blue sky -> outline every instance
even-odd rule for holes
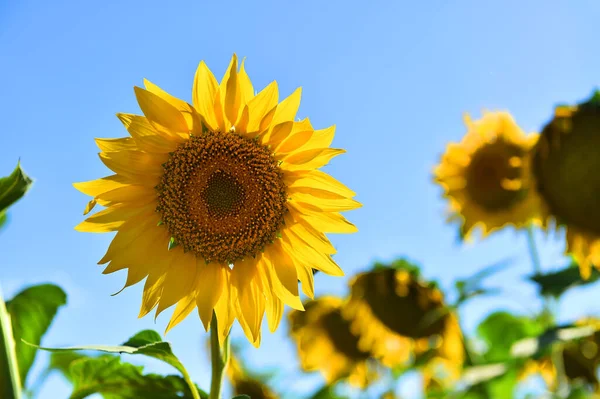
[[[355,190],[364,207],[347,215],[361,230],[356,234],[331,238],[338,249],[337,260],[350,276],[376,260],[390,260],[403,254],[423,265],[425,275],[450,288],[454,280],[509,256],[517,257],[511,268],[496,276],[491,283],[505,288],[505,295],[473,302],[463,309],[462,320],[469,331],[492,309],[508,309],[526,314],[540,308],[535,291],[521,280],[530,271],[524,235],[507,230],[474,245],[457,245],[455,227],[444,224],[444,202],[429,175],[448,141],[458,141],[464,132],[462,113],[469,112],[478,117],[482,109],[508,109],[525,131],[536,131],[549,119],[554,104],[582,100],[600,83],[600,54],[597,50],[597,26],[600,4],[592,0],[573,2],[546,0],[487,2],[469,0],[413,2],[391,1],[366,2],[318,1],[172,1],[103,1],[0,1],[0,172],[7,175],[19,159],[36,184],[30,193],[11,210],[11,223],[0,235],[0,281],[8,297],[24,285],[52,281],[68,290],[70,304],[60,313],[44,342],[48,347],[84,343],[118,343],[142,328],[163,331],[169,316],[137,318],[142,286],[135,286],[111,298],[124,282],[124,274],[104,276],[96,264],[112,237],[74,232],[87,200],[71,184],[109,174],[96,155],[94,137],[122,137],[126,133],[114,113],[139,112],[132,89],[146,78],[189,102],[196,64],[203,59],[220,79],[233,52],[246,59],[246,68],[257,89],[277,79],[282,97],[302,85],[303,94],[299,117],[309,117],[316,128],[338,125],[333,145],[349,151],[328,165],[326,170]],[[197,381],[207,388],[210,376],[201,322],[192,316],[166,336]],[[274,336],[266,332],[261,349],[245,349],[250,365],[280,366],[289,377],[297,374],[293,346],[285,339],[286,324]],[[563,320],[600,312],[598,304],[590,300],[590,288],[567,295],[559,310]],[[562,264],[562,245],[556,237],[539,237],[546,269]],[[316,279],[317,293],[345,294],[348,279],[319,275]],[[56,375],[42,389],[40,398],[66,397],[69,387]],[[148,370],[171,371],[150,361]],[[302,390],[303,382],[295,382],[295,389]],[[40,356],[36,371],[46,359]]]

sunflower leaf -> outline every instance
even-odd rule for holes
[[[561,296],[567,291],[578,286],[587,285],[597,282],[600,278],[600,271],[593,267],[591,275],[587,280],[582,279],[577,262],[573,262],[568,266],[562,269],[543,274],[537,274],[528,278],[538,286],[540,294],[544,296],[551,296],[557,298]]]
[[[525,338],[535,337],[541,334],[544,329],[541,323],[535,320],[522,316],[516,316],[507,312],[500,311],[490,314],[477,328],[478,335],[487,343],[487,351],[483,357],[489,362],[497,362],[506,361],[511,359],[511,348],[514,343]]]
[[[67,297],[65,293],[60,287],[50,284],[43,284],[26,288],[6,303],[7,310],[11,317],[13,334],[15,339],[16,351],[20,377],[23,386],[25,386],[28,372],[34,361],[37,353],[37,348],[24,344],[22,340],[24,340],[38,345],[52,322],[59,308],[66,304]]]
[[[195,385],[184,366],[174,354],[172,351],[170,343],[162,341],[160,334],[152,330],[143,330],[132,337],[122,345],[113,346],[105,345],[86,345],[73,347],[59,348],[53,348],[37,347],[43,350],[54,352],[83,351],[99,351],[101,352],[137,355],[143,355],[160,360],[172,366],[180,372],[190,388],[194,389]]]
[[[182,398],[187,399],[195,398],[184,378],[172,375],[164,376],[153,374],[142,374],[143,367],[122,362],[118,356],[110,355],[103,355],[96,357],[82,356],[64,357],[65,353],[54,353],[53,359],[59,366],[54,368],[62,373],[73,385],[73,390],[69,399],[81,399],[97,393],[101,394],[104,399],[135,399],[139,398],[170,399]],[[206,394],[194,386],[200,396],[205,398]]]
[[[0,215],[4,214],[7,208],[9,207],[21,198],[29,189],[33,180],[24,173],[19,162],[13,172],[7,177],[0,178]]]
[[[511,347],[511,353],[512,357],[535,358],[542,356],[549,347],[556,342],[567,342],[590,336],[597,332],[598,328],[592,325],[577,326],[570,324],[555,327],[548,329],[539,335],[534,337],[524,338],[514,343]]]

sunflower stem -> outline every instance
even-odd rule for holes
[[[556,372],[556,379],[555,394],[560,398],[566,398],[569,392],[569,387],[565,371],[563,357],[563,344],[558,343],[553,346],[552,351],[552,362],[555,368]]]
[[[541,264],[537,247],[534,236],[534,229],[532,224],[529,224],[526,229],[527,235],[528,245],[530,256],[534,270],[536,275],[542,274]]]
[[[15,349],[15,343],[12,331],[11,319],[4,302],[1,290],[0,291],[0,397],[8,399],[21,399],[21,384]]]
[[[211,350],[211,360],[212,370],[211,385],[209,399],[221,399],[221,390],[224,371],[228,363],[230,350],[229,335],[225,338],[222,349],[219,343],[218,325],[216,315],[213,313],[210,330]]]

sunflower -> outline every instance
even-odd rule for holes
[[[222,342],[236,317],[249,340],[257,347],[260,343],[260,327],[265,311],[271,332],[276,329],[281,319],[284,303],[296,309],[303,309],[298,290],[298,280],[303,292],[311,298],[314,294],[313,268],[331,275],[342,276],[343,272],[330,256],[336,252],[325,233],[352,233],[357,229],[339,213],[361,206],[351,199],[356,193],[318,169],[345,150],[329,148],[336,127],[315,131],[309,120],[295,120],[302,92],[299,88],[278,104],[278,85],[274,81],[256,95],[243,63],[238,72],[238,59],[234,54],[220,85],[203,61],[197,69],[192,92],[193,106],[176,98],[145,80],[145,89],[135,86],[135,96],[144,115],[117,114],[131,137],[115,139],[97,139],[101,161],[116,174],[96,180],[74,184],[77,189],[94,198],[84,212],[89,212],[96,203],[106,207],[77,226],[76,230],[84,232],[117,232],[100,264],[107,264],[104,274],[127,269],[126,288],[145,279],[140,318],[156,308],[156,315],[176,304],[167,331],[180,322],[196,308],[206,330],[215,311],[219,327],[219,337]]]
[[[305,313],[294,310],[289,313],[290,329],[290,334],[296,343],[302,369],[307,372],[319,370],[329,385],[343,378],[348,378],[349,383],[355,386],[366,387],[375,377],[375,373],[369,363],[370,353],[359,348],[359,337],[351,333],[349,324],[341,315],[342,300],[334,297],[322,297],[305,304]]]
[[[567,252],[572,254],[579,264],[582,276],[589,279],[592,265],[600,268],[600,211],[597,206],[597,199],[600,194],[600,178],[597,171],[600,167],[598,148],[600,144],[600,92],[596,92],[591,99],[577,106],[556,106],[554,118],[543,128],[539,141],[534,150],[533,169],[537,184],[537,188],[543,200],[545,221],[546,228],[554,218],[557,227],[566,226]]]
[[[581,327],[586,326],[593,327],[597,332],[587,337],[565,344],[562,351],[562,359],[565,375],[569,381],[574,382],[580,381],[589,386],[597,393],[600,393],[600,382],[598,379],[598,369],[600,365],[600,320],[593,318],[586,318],[579,321],[575,324]],[[557,380],[557,371],[552,360],[551,356],[545,356],[538,359],[528,361],[521,372],[519,377],[523,379],[533,374],[539,374],[551,389],[555,389]]]
[[[249,375],[236,358],[232,356],[229,358],[227,370],[227,374],[233,387],[234,395],[246,395],[253,399],[277,399],[277,395],[274,394],[270,388],[261,381]]]
[[[508,224],[520,227],[536,219],[539,201],[534,190],[530,190],[531,182],[529,167],[531,148],[537,140],[538,134],[525,135],[508,112],[486,112],[481,119],[474,121],[466,114],[465,119],[467,132],[460,143],[449,144],[439,164],[434,170],[434,180],[443,187],[450,204],[450,221],[461,220],[461,236],[467,239],[474,228],[480,225],[483,237]]]
[[[444,367],[448,375],[444,380],[457,379],[464,361],[464,350],[461,330],[456,317],[445,305],[441,291],[432,284],[425,283],[419,277],[418,270],[407,262],[402,260],[394,262],[391,266],[378,264],[371,271],[359,274],[351,281],[351,293],[348,302],[342,310],[344,316],[351,324],[351,330],[360,337],[359,345],[362,350],[369,351],[387,367],[407,366],[411,364],[423,364],[424,375],[430,379],[440,380],[439,368]]]

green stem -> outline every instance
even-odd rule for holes
[[[568,382],[565,371],[564,367],[563,354],[563,345],[559,343],[555,343],[552,349],[552,362],[556,370],[556,381],[555,394],[560,398],[564,398],[568,396],[569,390]]]
[[[528,246],[531,259],[535,274],[541,274],[542,272],[541,264],[537,248],[535,241],[534,234],[533,225],[529,224],[527,227],[527,234]]]
[[[0,291],[0,397],[8,399],[21,399],[21,384],[15,349],[15,344],[12,332],[12,328],[10,316],[6,309],[1,290]]]
[[[221,399],[221,390],[224,370],[229,359],[230,346],[229,341],[229,336],[226,337],[223,345],[222,352],[219,342],[218,325],[216,315],[213,313],[210,330],[211,350],[211,362],[212,368],[211,387],[209,397],[209,399]]]

